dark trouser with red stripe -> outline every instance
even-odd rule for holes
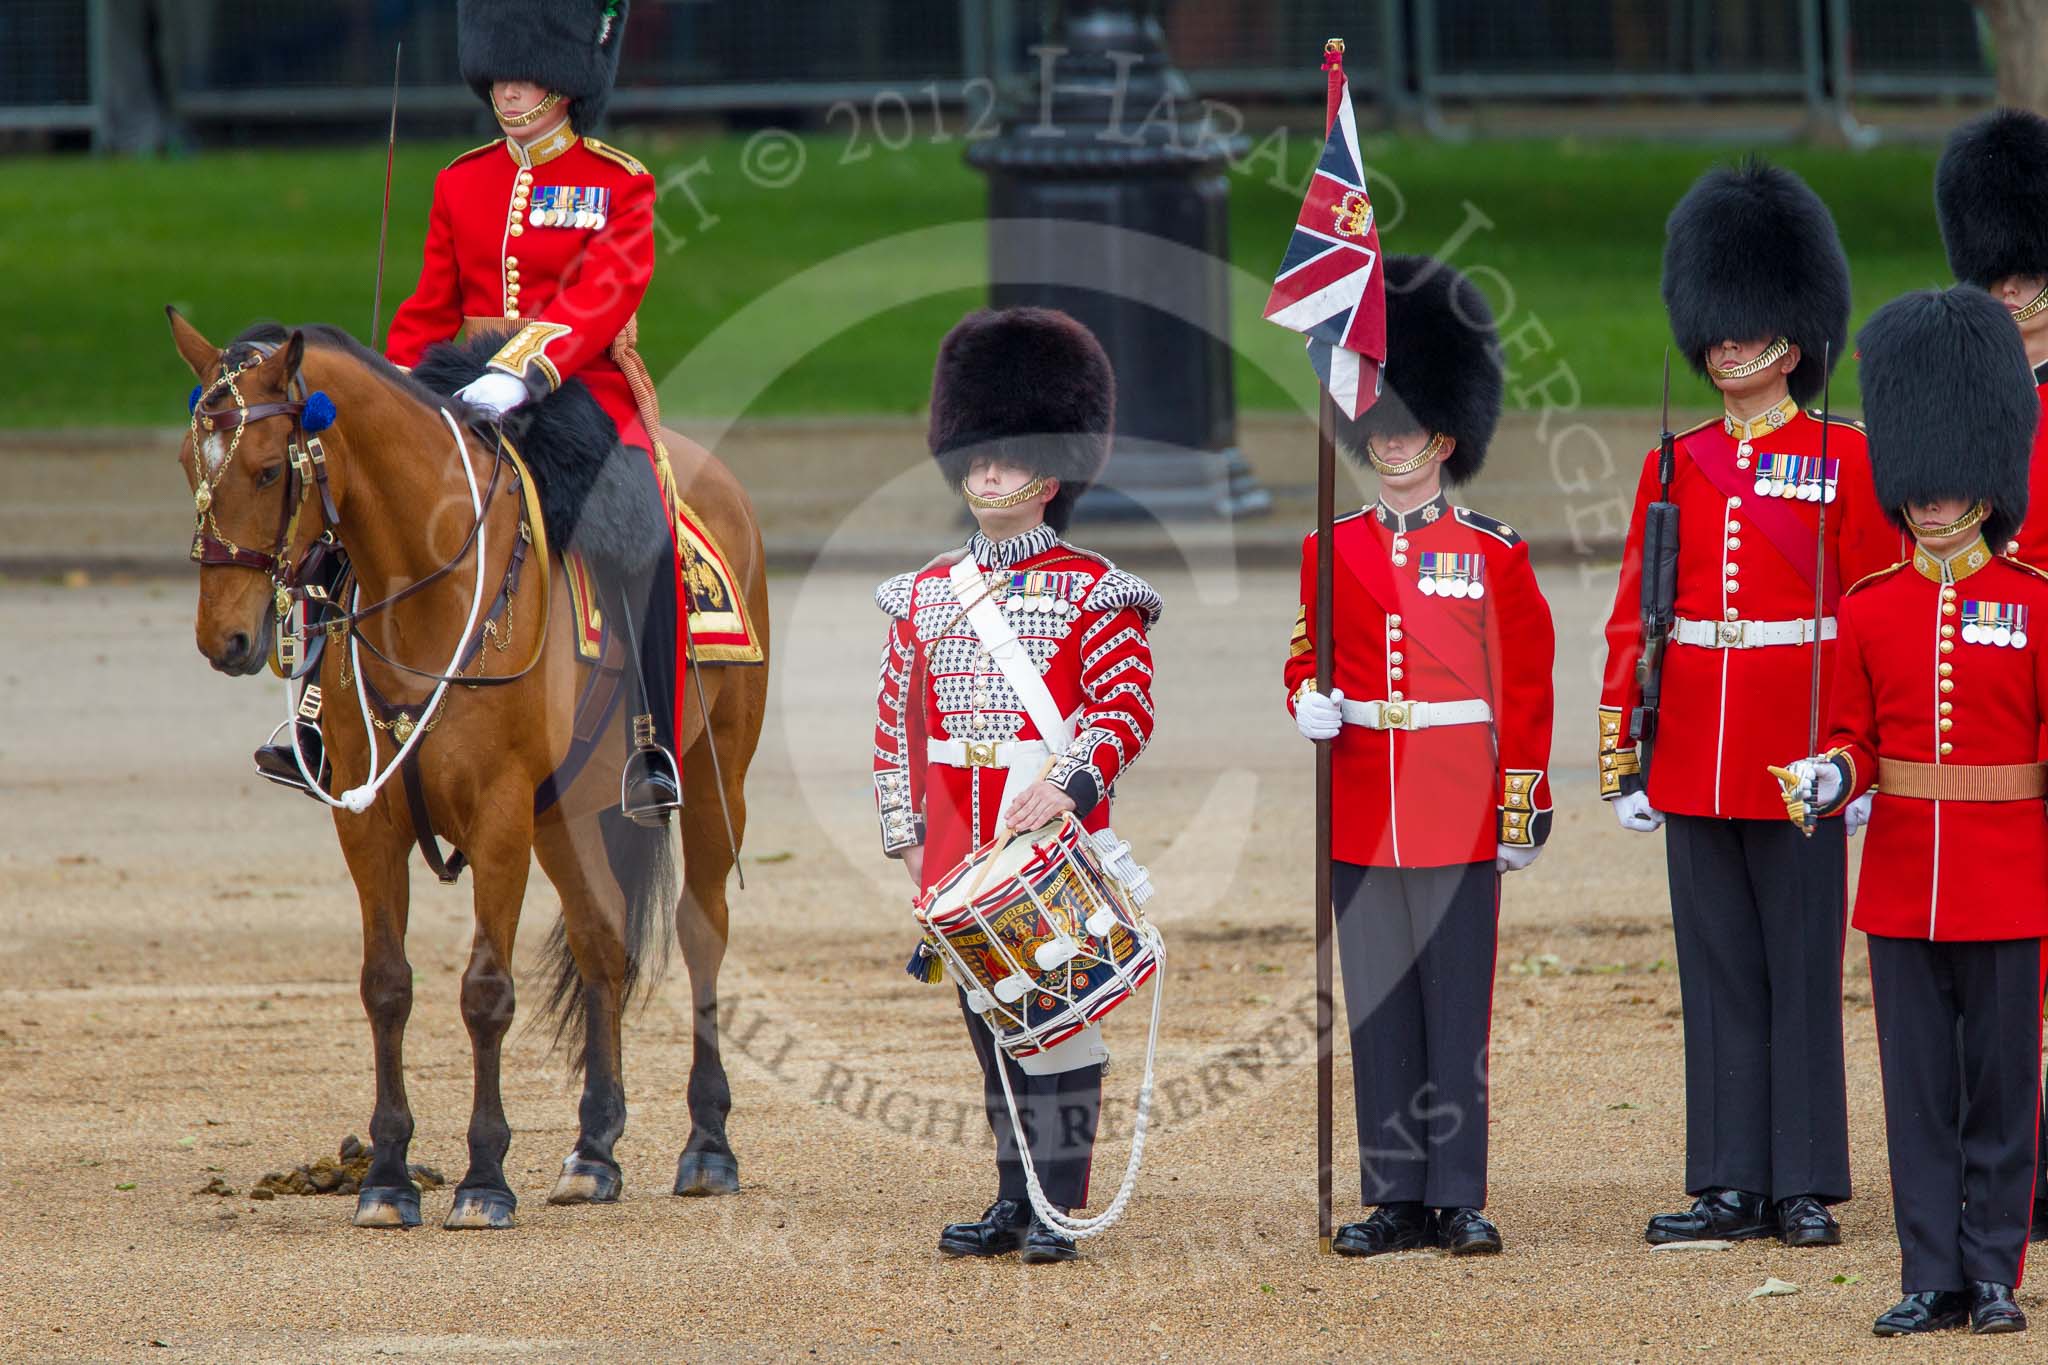
[[[1841,819],[1822,819],[1810,839],[1787,820],[1750,820],[1672,815],[1666,826],[1667,861],[1684,1021],[1687,1121],[1686,1190],[1691,1194],[1731,1188],[1778,1200],[1805,1194],[1831,1205],[1851,1197],[1841,987],[1846,920],[1846,835]]]
[[[1040,1187],[1051,1204],[1071,1210],[1087,1206],[1093,1146],[1099,1122],[1103,1068],[1097,1064],[1054,1075],[1029,1075],[997,1048],[992,1031],[968,1008],[964,993],[960,995],[961,1008],[984,1076],[984,1110],[996,1141],[999,1178],[998,1199],[1028,1201],[1026,1178],[997,1065],[1005,1067]]]
[[[1500,875],[1490,861],[1431,868],[1377,867],[1338,862],[1333,867],[1333,899],[1351,1041],[1363,1204],[1418,1202],[1440,1208],[1485,1206],[1489,1109],[1488,1066]]]
[[[1977,1280],[2017,1286],[2022,1273],[2034,1190],[2039,1116],[2042,940],[1939,942],[1871,936],[1867,942],[1880,1049],[1893,1198],[1906,1292],[1960,1290]]]

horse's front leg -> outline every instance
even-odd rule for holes
[[[516,929],[529,874],[532,840],[529,797],[492,802],[486,808],[501,812],[523,811],[527,818],[510,820],[472,840],[475,928],[471,956],[462,980],[461,1009],[472,1041],[474,1080],[472,1116],[468,1133],[469,1165],[444,1224],[448,1229],[499,1229],[513,1227],[516,1198],[505,1179],[503,1163],[511,1141],[501,1097],[501,1045],[514,1016],[515,997],[512,958]]]
[[[371,1165],[362,1182],[353,1222],[360,1228],[407,1228],[420,1224],[419,1190],[409,1177],[408,1158],[414,1123],[405,1089],[402,1043],[412,1003],[412,970],[404,952],[409,909],[408,842],[377,815],[337,817],[343,850],[359,894],[363,936],[360,994],[372,1029],[376,1094],[370,1129],[373,1145]]]

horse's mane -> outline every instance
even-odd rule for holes
[[[448,408],[460,419],[467,415],[463,405],[423,383],[341,328],[330,324],[315,323],[289,328],[275,321],[261,321],[251,325],[229,342],[222,355],[231,369],[248,358],[256,345],[277,346],[286,343],[294,329],[303,334],[309,347],[339,352],[367,368],[379,378],[403,391],[429,408]]]

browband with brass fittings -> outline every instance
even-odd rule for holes
[[[1725,368],[1714,365],[1709,359],[1706,363],[1706,368],[1713,379],[1722,381],[1746,378],[1761,372],[1783,359],[1790,349],[1790,341],[1785,337],[1779,336],[1756,357],[1749,361]]]
[[[1991,802],[2038,800],[2048,795],[2048,762],[1991,765],[1939,764],[1878,757],[1877,790],[1884,795],[1936,801]]]

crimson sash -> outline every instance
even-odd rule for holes
[[[1484,603],[1461,600],[1460,605],[1422,594],[1415,582],[1398,575],[1370,532],[1347,545],[1338,545],[1337,561],[1387,615],[1400,615],[1406,636],[1423,644],[1468,690],[1468,697],[1492,702],[1494,693],[1487,664]]]
[[[1691,450],[1689,438],[1678,442],[1678,447],[1706,479],[1726,497],[1740,497],[1743,517],[1771,543],[1810,588],[1814,586],[1817,528],[1806,523],[1794,510],[1799,504],[1791,500],[1754,493],[1754,477],[1735,468],[1732,461],[1705,460]],[[1824,600],[1832,611],[1840,593],[1836,556],[1826,555]]]

